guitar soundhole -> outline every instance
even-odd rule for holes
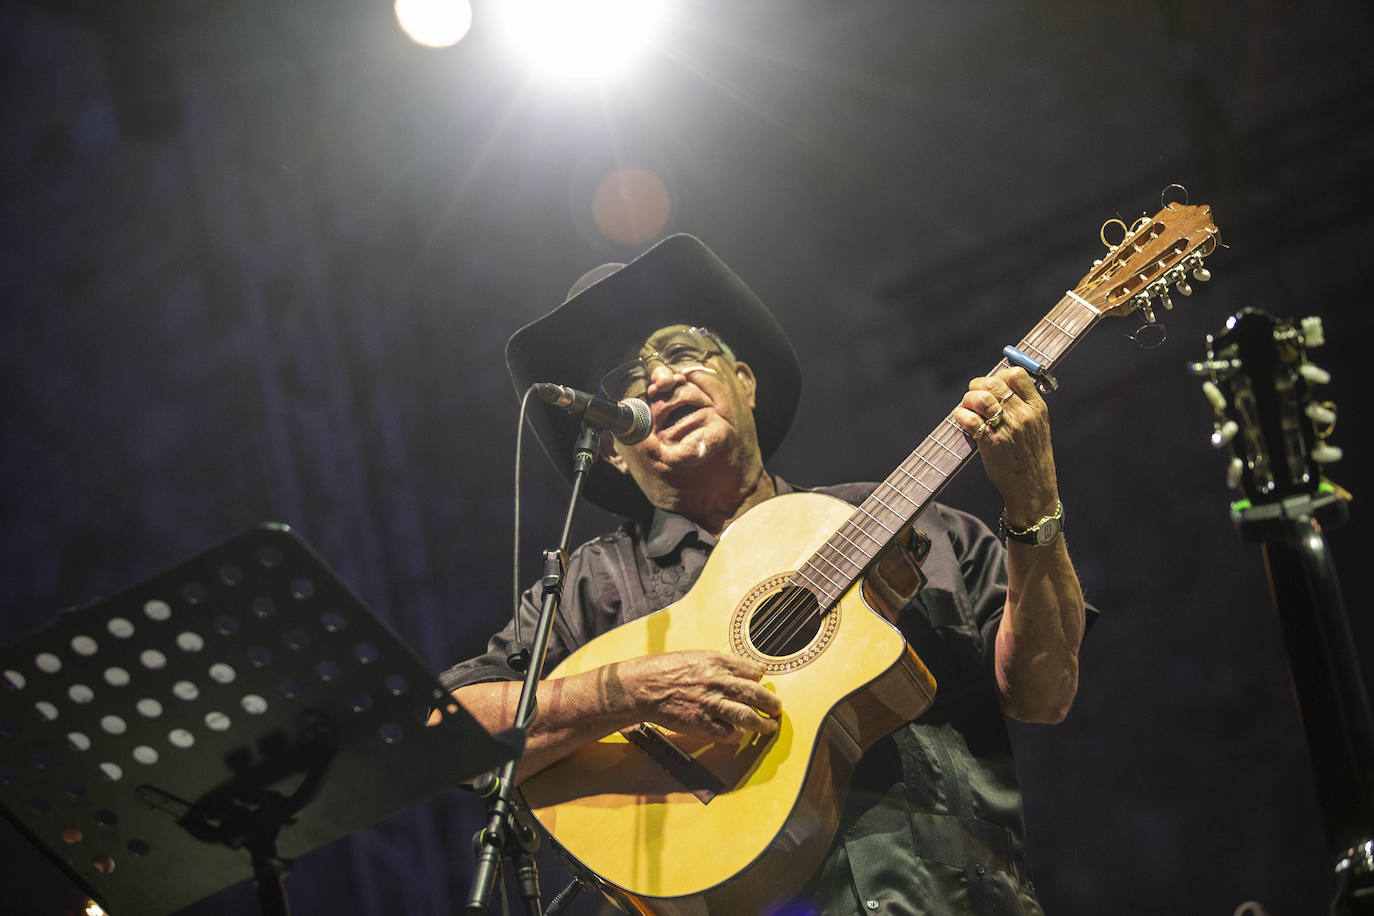
[[[749,628],[750,641],[757,650],[766,655],[777,657],[790,656],[803,650],[817,637],[821,623],[820,608],[814,595],[806,589],[795,586],[787,586],[767,597],[754,611],[750,617]]]

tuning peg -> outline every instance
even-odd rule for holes
[[[1315,423],[1325,426],[1330,426],[1334,424],[1336,419],[1336,411],[1324,405],[1315,403],[1312,403],[1306,406],[1304,413]]]
[[[1168,294],[1168,285],[1166,279],[1159,279],[1150,284],[1146,289],[1146,293],[1158,299],[1158,303],[1163,306],[1166,310],[1171,310],[1173,306]]]
[[[1192,270],[1192,275],[1198,282],[1208,282],[1211,278],[1211,274],[1209,270],[1199,262],[1198,266]]]
[[[1298,368],[1298,374],[1308,382],[1315,385],[1321,385],[1328,384],[1331,378],[1330,373],[1311,363],[1303,363]]]
[[[1185,271],[1183,267],[1177,266],[1168,271],[1165,275],[1164,279],[1166,283],[1174,285],[1176,289],[1181,295],[1188,296],[1192,295],[1192,287],[1188,284]]]
[[[1334,463],[1342,458],[1343,452],[1339,447],[1330,445],[1325,443],[1321,443],[1312,450],[1311,455],[1312,459],[1319,464],[1323,464]]]
[[[1324,345],[1324,332],[1321,318],[1317,316],[1310,316],[1301,319],[1301,327],[1305,346],[1309,348],[1316,348]]]
[[[1144,321],[1149,325],[1155,325],[1157,320],[1151,305],[1145,304],[1140,309]]]
[[[1229,489],[1236,490],[1240,489],[1244,471],[1244,467],[1243,463],[1239,457],[1233,457],[1228,466],[1226,477],[1226,483]]]
[[[1211,437],[1211,442],[1213,446],[1218,448],[1226,446],[1234,437],[1238,431],[1238,426],[1236,421],[1228,420],[1216,427]]]
[[[1219,388],[1214,382],[1207,380],[1202,385],[1202,389],[1204,394],[1216,413],[1219,415],[1224,411],[1227,403],[1225,398]]]

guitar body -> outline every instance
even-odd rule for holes
[[[726,741],[690,737],[651,725],[604,737],[526,780],[520,789],[541,824],[566,851],[597,876],[604,892],[629,912],[663,914],[760,914],[790,898],[819,864],[834,834],[854,763],[870,745],[924,711],[933,699],[935,682],[893,625],[870,608],[857,584],[783,655],[767,655],[757,648],[758,609],[785,587],[788,578],[854,511],[846,502],[818,494],[792,494],[765,501],[741,517],[724,533],[690,593],[672,606],[614,629],[581,647],[549,675],[554,680],[638,656],[688,649],[718,649],[757,659],[768,668],[762,682],[780,696],[783,710],[778,733],[770,739]]]

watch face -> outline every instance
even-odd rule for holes
[[[1045,545],[1051,543],[1060,533],[1062,526],[1061,520],[1057,518],[1048,518],[1040,524],[1036,534],[1036,545]]]

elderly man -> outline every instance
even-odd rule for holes
[[[1021,804],[1003,717],[1050,724],[1065,717],[1077,690],[1077,657],[1086,622],[1083,598],[1060,531],[1062,519],[1046,406],[1025,370],[1011,369],[973,380],[952,418],[979,451],[985,471],[1006,502],[1001,539],[970,515],[933,503],[893,540],[920,559],[926,584],[885,614],[939,683],[933,705],[873,744],[853,768],[852,789],[812,860],[800,852],[791,867],[805,869],[765,907],[785,913],[1039,913],[1023,859]],[[604,265],[581,278],[561,306],[513,335],[506,354],[518,390],[545,379],[647,401],[653,413],[653,431],[636,444],[610,443],[587,483],[588,498],[626,518],[619,530],[581,545],[570,557],[561,609],[550,644],[546,672],[593,638],[673,604],[689,592],[723,533],[753,507],[800,490],[764,467],[790,426],[800,394],[800,367],[787,337],[752,291],[695,237],[672,236],[627,265]],[[765,652],[737,651],[720,642],[633,655],[543,682],[518,774],[522,782],[610,735],[651,722],[664,736],[768,749],[790,716],[778,679],[788,671]],[[492,639],[487,654],[457,665],[442,676],[458,701],[492,731],[510,726],[520,689],[506,658],[513,631],[511,625]],[[566,473],[578,422],[541,404],[532,421],[548,453]],[[810,489],[857,505],[875,489],[872,483]],[[518,612],[531,633],[543,596],[537,585],[526,593]],[[802,657],[791,645],[777,655]]]

